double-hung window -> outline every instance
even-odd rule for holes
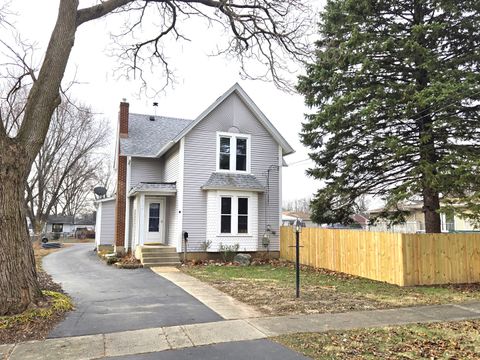
[[[222,197],[221,200],[221,233],[228,234],[232,233],[231,232],[232,226],[231,227],[232,217],[232,198],[230,197]]]
[[[248,233],[248,198],[243,198],[239,197],[238,200],[238,223],[237,221],[238,229],[237,233]]]
[[[226,196],[222,196],[220,203],[220,234],[227,234],[235,235],[240,234],[249,234],[249,210],[248,212],[249,204],[249,199],[246,197]]]
[[[219,161],[219,169],[224,170],[230,170],[230,163],[231,165],[230,156],[230,145],[231,139],[228,137],[220,137]]]
[[[218,146],[217,153],[218,163],[217,170],[222,171],[245,172],[250,172],[250,135],[227,133],[218,133]]]
[[[239,171],[247,171],[247,139],[245,138],[236,138],[236,170]]]

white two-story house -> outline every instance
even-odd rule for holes
[[[129,105],[124,101],[120,105],[118,143],[115,166],[117,173],[116,198],[100,200],[97,206],[97,246],[113,245],[117,251],[130,251],[139,255],[138,249],[147,246],[168,246],[180,253],[185,249],[184,232],[188,232],[187,251],[198,255],[219,252],[221,245],[233,246],[238,243],[238,252],[279,251],[279,228],[281,221],[282,168],[285,164],[284,157],[294,152],[292,148],[239,85],[235,84],[195,119],[191,120],[129,113]]]

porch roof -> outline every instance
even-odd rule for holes
[[[223,173],[215,172],[211,174],[211,175],[208,181],[202,186],[202,190],[243,190],[259,192],[264,192],[264,186],[260,182],[253,174]]]
[[[152,193],[160,195],[172,195],[176,193],[176,182],[171,183],[161,182],[140,182],[131,189],[129,195],[134,195],[138,193]]]

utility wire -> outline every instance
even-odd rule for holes
[[[454,105],[453,101],[433,111],[419,117],[411,119],[411,120],[415,122],[429,116],[433,116],[437,114],[439,112],[445,109],[446,109],[452,105]],[[300,165],[300,164],[308,161],[312,161],[312,159],[308,158],[301,160],[290,163],[287,163],[288,166],[296,166]],[[470,96],[480,95],[480,90],[472,93]],[[431,110],[434,106],[435,105],[431,105],[424,110]]]
[[[309,158],[308,158],[301,160],[290,163],[287,163],[288,167],[298,165],[301,163],[308,161],[313,161]]]

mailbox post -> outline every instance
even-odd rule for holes
[[[187,251],[188,235],[189,237],[188,232],[184,231],[183,233],[184,247],[184,263],[186,266],[187,262]]]

